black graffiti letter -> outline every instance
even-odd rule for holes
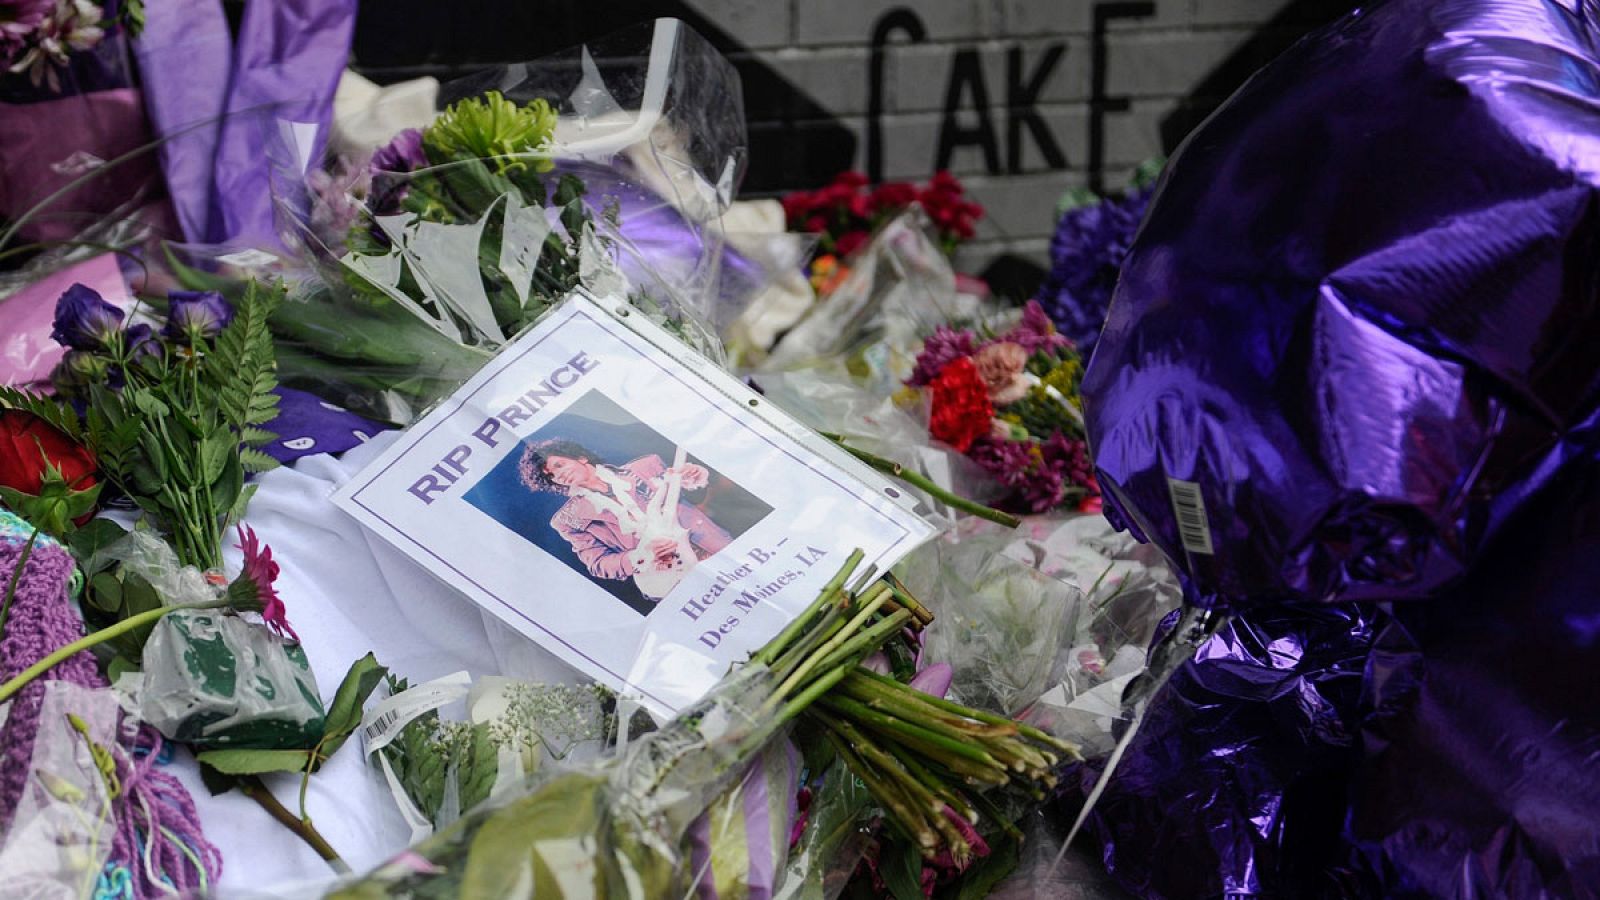
[[[1036,108],[1040,91],[1065,51],[1065,44],[1054,44],[1045,49],[1045,54],[1024,83],[1023,76],[1023,51],[1021,47],[1010,47],[1007,58],[1007,169],[1012,174],[1022,173],[1022,128],[1026,126],[1044,158],[1046,167],[1050,169],[1065,169],[1068,163],[1048,126]]]
[[[989,98],[977,49],[967,48],[954,52],[943,108],[935,170],[947,169],[955,149],[960,146],[977,145],[982,148],[987,172],[995,176],[1001,173],[997,140],[989,109]],[[957,111],[961,108],[962,95],[967,92],[972,93],[972,104],[979,122],[971,128],[963,128],[956,123]]]
[[[883,88],[885,62],[884,49],[891,34],[898,30],[904,31],[912,44],[926,39],[926,30],[920,18],[910,8],[898,7],[883,14],[875,23],[871,37],[869,67],[869,92],[867,108],[867,174],[870,181],[877,184],[883,181],[883,140],[882,136]]]
[[[1093,9],[1092,24],[1090,106],[1088,129],[1088,173],[1089,187],[1097,193],[1104,193],[1105,141],[1105,117],[1107,112],[1125,112],[1131,107],[1126,97],[1107,98],[1107,51],[1106,34],[1109,21],[1116,18],[1140,18],[1154,15],[1156,8],[1154,2],[1098,2]]]

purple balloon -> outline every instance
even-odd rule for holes
[[[1288,601],[1389,600],[1428,596],[1461,576],[1511,510],[1517,486],[1596,402],[1600,370],[1600,11],[1594,0],[1399,0],[1351,15],[1292,49],[1255,77],[1182,146],[1166,170],[1121,276],[1106,328],[1083,383],[1088,430],[1109,514],[1163,548],[1186,574],[1195,603],[1240,607]],[[1191,519],[1184,541],[1177,506]]]

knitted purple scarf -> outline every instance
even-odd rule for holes
[[[192,800],[176,778],[154,769],[163,739],[155,730],[141,724],[132,745],[115,753],[122,790],[116,800],[116,835],[110,860],[129,869],[138,898],[164,894],[161,881],[182,893],[216,883],[221,869],[220,852],[203,837]],[[82,636],[83,625],[66,592],[75,565],[69,553],[54,542],[41,538],[35,544],[20,577],[0,645],[0,683],[14,677],[56,649]],[[0,731],[0,834],[9,828],[27,782],[47,680],[63,680],[89,689],[108,686],[90,653],[81,651],[45,673],[11,697],[11,711]],[[18,565],[25,543],[10,529],[0,536],[0,599]]]

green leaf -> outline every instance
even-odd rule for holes
[[[142,667],[125,656],[119,655],[111,660],[107,667],[107,678],[114,685],[123,673],[139,672]]]
[[[203,764],[199,767],[202,782],[212,796],[217,796],[228,792],[237,786],[237,781],[235,777],[224,774],[209,766]]]
[[[80,566],[86,566],[99,551],[125,536],[129,532],[113,520],[102,518],[95,518],[66,537],[66,544]]]
[[[325,718],[325,732],[321,753],[324,758],[330,757],[359,725],[365,703],[387,674],[387,668],[378,663],[373,654],[369,652],[353,664],[339,686]]]
[[[82,426],[77,412],[67,403],[45,395],[24,391],[8,386],[0,386],[0,407],[22,410],[33,414],[77,441],[82,441]]]
[[[211,508],[215,510],[232,510],[243,495],[245,473],[243,467],[231,463],[225,465],[219,478],[209,485]]]
[[[241,521],[247,508],[257,489],[258,484],[252,483],[247,485],[239,492],[237,497],[228,509],[226,517],[225,527]]]
[[[207,435],[200,445],[200,484],[209,487],[221,478],[237,444],[234,435],[223,427]]]
[[[108,571],[101,571],[90,578],[87,594],[87,601],[97,609],[109,613],[116,613],[122,606],[122,583]]]
[[[309,750],[270,750],[230,748],[200,752],[196,757],[199,762],[225,775],[249,775],[273,772],[304,772],[312,756]]]
[[[248,473],[258,473],[272,470],[278,467],[279,463],[275,459],[263,452],[253,448],[241,447],[239,451],[239,457],[244,471]]]
[[[897,900],[924,900],[920,882],[922,863],[921,853],[914,845],[903,839],[890,839],[883,845],[879,861],[879,873],[890,893]]]

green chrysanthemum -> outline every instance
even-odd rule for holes
[[[536,172],[550,171],[554,164],[548,159],[529,160],[521,156],[548,148],[558,116],[546,101],[538,98],[525,106],[519,106],[494,90],[480,97],[467,99],[451,105],[423,133],[424,148],[432,161],[440,163],[462,158],[493,160],[499,174],[532,166]]]

